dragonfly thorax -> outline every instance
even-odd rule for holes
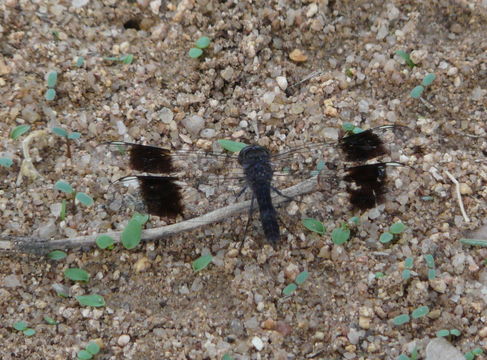
[[[258,145],[249,145],[241,150],[238,157],[238,162],[242,167],[248,183],[252,186],[256,183],[262,184],[263,183],[271,183],[273,172],[270,160],[270,152],[265,148]]]

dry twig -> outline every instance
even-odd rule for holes
[[[459,204],[462,215],[466,223],[468,223],[470,222],[469,218],[466,213],[464,207],[460,191],[460,185],[459,183],[453,176],[449,171],[445,170],[445,172],[450,179],[455,185],[457,197],[457,200]]]
[[[44,240],[32,237],[14,237],[0,240],[0,251],[11,251],[32,253],[41,255],[55,249],[69,249],[93,246],[97,238],[101,235],[107,235],[112,237],[118,242],[122,231],[99,234],[54,240]],[[250,200],[221,208],[208,213],[201,216],[177,223],[157,228],[149,229],[143,231],[141,241],[149,241],[163,238],[186,231],[192,230],[196,228],[226,219],[230,216],[248,209],[250,205]],[[293,197],[309,193],[317,189],[317,176],[311,178],[286,189],[281,192],[288,197]],[[287,199],[276,194],[273,197],[274,204],[278,204],[287,200]]]

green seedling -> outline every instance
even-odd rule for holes
[[[10,168],[13,164],[13,160],[9,158],[5,157],[1,157],[0,160],[0,166],[7,168]]]
[[[466,245],[475,246],[487,247],[487,240],[479,239],[473,239],[463,238],[459,240],[461,241],[460,242]]]
[[[67,255],[64,251],[58,250],[54,250],[47,254],[47,257],[52,260],[59,260],[63,259],[68,256]]]
[[[81,137],[81,133],[77,132],[68,132],[62,128],[58,127],[54,127],[50,129],[53,133],[66,139],[66,147],[67,151],[66,154],[69,159],[73,158],[72,157],[71,148],[71,144],[72,140],[78,139]]]
[[[114,242],[113,238],[107,235],[100,235],[96,240],[96,242],[97,246],[101,249],[106,249],[110,250],[114,248]]]
[[[58,74],[56,71],[52,71],[47,74],[47,80],[46,78],[47,85],[47,89],[44,96],[47,101],[51,101],[55,99],[56,95],[55,87],[56,87],[58,79]]]
[[[406,228],[404,224],[400,222],[398,222],[390,226],[389,231],[387,231],[380,235],[379,240],[381,243],[386,244],[397,238],[405,229]]]
[[[347,223],[342,223],[341,227],[337,228],[336,228],[332,231],[331,238],[332,242],[336,245],[341,245],[348,241],[350,237],[351,232],[349,228]]]
[[[411,313],[411,317],[409,314],[402,314],[397,316],[392,320],[393,324],[399,326],[409,322],[411,318],[416,319],[426,316],[429,312],[429,308],[426,306],[421,306],[417,308]]]
[[[345,122],[347,123],[343,123],[342,128],[345,132],[348,135],[357,134],[363,132],[364,130],[359,127],[356,126],[351,123]]]
[[[440,330],[436,333],[437,337],[447,337],[451,338],[453,336],[457,337],[461,335],[461,333],[460,331],[456,329],[452,329],[448,330],[447,329],[443,329],[441,330]]]
[[[423,255],[428,267],[428,278],[429,280],[433,280],[436,276],[435,264],[433,256],[430,254]]]
[[[194,59],[201,57],[204,54],[203,49],[204,49],[208,48],[211,42],[211,41],[208,37],[204,36],[198,39],[195,43],[195,47],[191,48],[188,53],[189,56]]]
[[[76,192],[69,183],[62,180],[60,180],[55,183],[54,188],[67,194],[72,197],[72,205],[74,209],[76,206],[76,201],[80,202],[86,206],[91,206],[94,202],[92,198],[88,195],[82,192]],[[66,204],[62,203],[60,214],[60,219],[63,220],[65,216],[66,212]]]
[[[302,219],[302,224],[309,230],[317,233],[321,235],[323,235],[326,231],[326,227],[319,221],[315,219],[311,218],[306,218]]]
[[[303,284],[307,279],[309,276],[309,272],[305,271],[304,271],[297,275],[293,283],[287,285],[282,291],[283,295],[288,296],[292,294],[293,292],[297,290],[298,286]]]
[[[100,351],[100,347],[96,342],[92,341],[90,341],[87,345],[85,349],[79,351],[77,354],[78,359],[83,360],[87,360],[92,359],[94,355],[98,354]]]
[[[65,277],[73,281],[77,281],[86,282],[88,281],[90,277],[89,273],[82,269],[78,268],[69,268],[64,271],[64,273]]]
[[[376,272],[374,275],[376,279],[380,279],[386,276],[385,275],[383,272]]]
[[[427,106],[431,108],[433,105],[426,101],[422,96],[423,93],[428,86],[436,79],[436,75],[433,73],[428,73],[423,79],[421,85],[419,85],[412,89],[410,93],[410,97],[414,99],[419,99]]]
[[[220,139],[222,140],[217,140],[217,143],[224,149],[231,152],[238,152],[240,151],[247,146],[249,146],[247,144],[233,141],[224,139]]]
[[[60,38],[59,31],[54,29],[54,30],[51,31],[51,33],[53,36],[53,37],[56,41],[60,41]]]
[[[204,269],[211,263],[213,258],[212,255],[208,254],[210,255],[203,255],[198,258],[192,262],[192,268],[194,272],[198,272]]]
[[[142,232],[142,228],[144,224],[148,221],[148,215],[142,215],[136,212],[129,221],[122,233],[120,239],[121,242],[124,247],[129,250],[134,248],[140,243]]]
[[[409,54],[402,50],[398,50],[397,52],[396,50],[396,55],[397,55],[403,59],[405,61],[406,65],[410,67],[411,69],[417,66],[411,59]]]
[[[77,296],[75,297],[79,304],[82,306],[102,307],[106,305],[104,298],[100,295],[96,294],[92,294],[90,295],[85,295]]]
[[[222,358],[222,360],[234,360],[234,358],[228,354],[224,354]]]
[[[402,273],[402,277],[404,280],[408,280],[411,276],[411,270],[413,266],[414,260],[412,257],[409,257],[405,260],[404,265],[405,268]]]
[[[48,316],[44,316],[43,318],[45,322],[49,325],[58,325],[59,323],[59,322],[52,318]]]
[[[119,57],[104,57],[104,60],[108,61],[112,61],[119,62],[126,64],[130,64],[133,62],[134,58],[135,57],[131,54],[127,54]]]
[[[20,126],[16,126],[10,133],[10,138],[14,140],[16,140],[21,136],[30,130],[31,127],[28,125],[18,125]]]
[[[468,352],[464,355],[466,360],[473,360],[477,355],[481,355],[483,354],[483,350],[480,348],[476,348],[469,352]]]
[[[27,323],[23,321],[18,321],[13,324],[13,328],[18,331],[22,332],[25,336],[32,336],[37,332],[33,329],[28,327]]]
[[[85,62],[84,58],[81,56],[79,56],[76,60],[76,66],[80,68],[84,66]]]

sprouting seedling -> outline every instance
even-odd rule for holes
[[[431,254],[430,254],[423,255],[428,267],[428,280],[433,280],[436,276],[435,264],[433,256]]]
[[[43,318],[45,322],[49,325],[57,325],[60,323],[54,319],[46,315]]]
[[[82,306],[102,307],[106,305],[105,301],[103,297],[103,296],[96,294],[92,294],[88,295],[83,295],[77,296],[75,297],[79,304]]]
[[[76,66],[79,68],[83,67],[85,63],[85,61],[83,57],[82,56],[78,56],[80,57],[77,57],[76,62]]]
[[[210,38],[209,38],[205,36],[201,36],[195,43],[195,47],[191,48],[188,53],[189,56],[194,59],[198,58],[203,55],[203,49],[207,49],[211,42]]]
[[[405,313],[406,314],[401,314],[392,319],[393,324],[399,326],[409,322],[411,318],[416,319],[426,316],[429,312],[429,310],[428,306],[421,306],[417,308],[411,313],[411,317],[409,314]]]
[[[406,226],[401,222],[398,222],[394,224],[389,228],[389,231],[384,232],[379,238],[379,242],[386,244],[393,240],[397,238],[399,234],[400,234],[405,230]]]
[[[302,224],[309,230],[317,233],[321,235],[322,235],[326,232],[326,228],[323,224],[323,223],[318,220],[311,218],[305,218],[303,219],[302,220]]]
[[[108,249],[110,250],[114,248],[114,239],[111,237],[107,235],[101,235],[97,237],[96,242],[97,246],[101,249]]]
[[[396,55],[397,55],[403,59],[405,61],[406,65],[410,67],[411,69],[417,66],[411,59],[409,54],[406,52],[402,50],[398,50],[397,52],[396,50]]]
[[[396,359],[398,360],[417,360],[419,355],[417,350],[415,347],[414,349],[411,353],[411,356],[409,356],[402,354]]]
[[[72,157],[71,148],[71,144],[72,140],[78,139],[81,137],[81,133],[77,132],[70,132],[68,133],[65,129],[58,127],[54,127],[50,130],[54,133],[66,139],[66,147],[67,151],[66,154],[69,159],[73,158]]]
[[[9,135],[11,139],[16,140],[21,136],[30,130],[30,125],[20,125],[11,130],[10,135]]]
[[[26,336],[31,336],[35,334],[37,332],[33,329],[28,327],[28,324],[24,321],[18,321],[13,324],[13,328],[18,331],[20,331]]]
[[[233,141],[232,140],[220,139],[221,140],[217,140],[217,143],[224,149],[231,152],[238,152],[247,146],[247,144]]]
[[[64,271],[64,273],[65,277],[73,281],[77,281],[86,282],[88,281],[90,277],[89,273],[82,269],[78,268],[69,268]]]
[[[476,348],[468,352],[464,355],[466,360],[472,360],[478,355],[479,355],[483,354],[483,350],[480,348]]]
[[[119,62],[126,64],[130,64],[133,62],[134,58],[133,54],[126,54],[118,57],[104,57],[103,59],[108,61],[112,61]]]
[[[343,123],[342,128],[345,132],[347,135],[356,134],[363,132],[364,130],[359,127],[358,127],[351,123],[345,122],[347,123]]]
[[[91,341],[86,345],[85,349],[80,350],[77,354],[77,358],[80,360],[87,360],[92,359],[94,355],[98,354],[100,351],[100,347],[96,342],[92,341]]]
[[[148,221],[149,217],[148,215],[143,215],[136,212],[129,221],[122,232],[120,239],[121,242],[124,247],[129,250],[135,248],[140,242],[142,234],[142,228],[144,224]]]
[[[51,101],[55,99],[56,95],[56,91],[55,88],[57,84],[58,77],[58,73],[55,71],[50,71],[47,75],[46,82],[47,80],[47,86],[48,88],[45,93],[45,98],[47,101]]]
[[[347,223],[342,223],[341,227],[335,228],[332,232],[331,236],[332,242],[336,245],[341,245],[348,241],[350,237],[351,232],[349,227]]]
[[[455,329],[449,329],[451,330],[445,329],[441,329],[443,330],[440,330],[436,333],[437,337],[448,337],[450,340],[453,336],[457,337],[461,335],[461,333],[459,330]]]
[[[436,79],[436,75],[433,73],[428,73],[423,79],[421,85],[419,85],[412,89],[410,93],[410,97],[414,99],[419,99],[426,105],[431,108],[433,105],[426,101],[422,96],[422,95],[426,88],[427,87]]]
[[[5,157],[0,157],[0,166],[3,167],[8,168],[12,166],[13,164],[13,160],[11,158]]]
[[[91,206],[94,202],[90,196],[83,192],[76,192],[70,184],[62,180],[59,180],[55,183],[54,188],[63,192],[71,196],[72,196],[72,205],[74,209],[76,205],[76,200],[86,206]],[[60,220],[64,220],[66,213],[66,199],[61,203],[60,216]]]
[[[414,262],[414,259],[411,257],[409,257],[405,260],[404,265],[405,268],[402,273],[402,277],[404,280],[408,280],[411,276],[411,270],[413,266]]]
[[[301,273],[297,275],[293,283],[287,285],[282,291],[283,295],[288,296],[292,294],[297,289],[299,285],[303,284],[307,279],[309,276],[309,272],[305,271],[302,271]]]
[[[203,255],[198,258],[192,262],[192,268],[194,272],[198,272],[204,269],[212,262],[213,258],[211,254],[207,254],[209,255]]]

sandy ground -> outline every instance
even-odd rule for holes
[[[177,149],[209,149],[217,138],[267,145],[273,152],[333,139],[345,121],[366,128],[392,123],[409,126],[413,131],[405,146],[394,147],[389,158],[409,165],[393,171],[386,204],[360,215],[349,210],[341,193],[315,192],[278,208],[288,228],[276,250],[265,244],[260,226],[255,220],[241,253],[236,250],[247,216],[237,216],[216,224],[144,244],[130,251],[117,246],[112,251],[93,248],[69,252],[68,257],[57,262],[36,255],[4,252],[0,255],[0,350],[2,359],[71,359],[92,340],[103,346],[96,359],[221,359],[226,353],[234,359],[394,359],[417,348],[421,358],[440,359],[425,349],[440,329],[459,329],[462,335],[446,339],[462,353],[487,346],[487,248],[463,246],[458,239],[469,235],[485,239],[486,185],[487,2],[474,0],[402,1],[241,1],[3,0],[0,4],[0,156],[13,159],[11,168],[0,168],[0,238],[26,237],[59,239],[123,229],[133,210],[124,206],[121,195],[108,184],[128,171],[110,164],[100,143],[110,140],[135,141]],[[64,222],[57,217],[63,195],[52,187],[61,178],[94,198],[94,206],[70,209]],[[29,147],[39,179],[18,178],[23,157],[21,142],[30,132],[47,129]],[[106,307],[94,308],[81,307],[74,298],[58,297],[51,285],[63,284],[72,296],[96,293],[105,297]],[[341,247],[331,243],[330,231],[356,214],[362,217],[351,239]],[[48,130],[56,125],[83,134],[72,146],[73,158],[67,158],[65,141]],[[407,230],[390,244],[379,243],[378,236],[397,220],[406,224]],[[426,305],[430,314],[398,327],[392,318]],[[91,274],[90,282],[75,284],[63,276],[67,267],[81,267]],[[190,59],[188,51],[202,34],[213,40],[201,59]],[[316,217],[329,228],[325,235],[312,234],[299,222],[302,217]],[[408,96],[428,72],[437,76],[423,94],[424,102]],[[47,72],[58,71],[55,100],[44,100]],[[282,289],[306,269],[310,277],[290,296],[283,296]],[[190,263],[206,252],[215,256],[208,268],[195,274]],[[227,195],[200,202],[203,209],[219,208],[232,200]],[[8,137],[11,128],[23,124],[31,125],[31,131],[16,141]],[[460,213],[455,187],[446,172],[458,179],[468,221]],[[423,255],[433,254],[437,278],[429,281]],[[20,319],[37,331],[29,337],[11,328]],[[411,279],[405,281],[401,275],[408,257],[414,260]],[[395,51],[406,50],[417,65],[410,69]],[[135,56],[131,65],[104,59],[128,54]],[[316,70],[322,73],[302,84],[289,88]],[[163,226],[164,221],[153,217],[147,227]],[[47,325],[43,316],[53,317],[59,325]],[[75,65],[80,56],[84,66]]]

